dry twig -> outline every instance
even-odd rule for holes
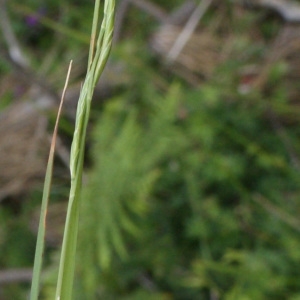
[[[168,54],[167,55],[167,59],[171,60],[175,60],[185,46],[188,41],[191,37],[197,26],[197,25],[209,7],[212,2],[212,0],[202,0],[202,1],[197,7],[190,17],[188,21],[184,27],[182,31],[178,36],[170,50]]]

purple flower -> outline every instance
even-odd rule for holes
[[[39,18],[41,18],[37,15],[28,15],[30,16],[26,16],[25,20],[26,24],[30,27],[35,27],[39,22]]]
[[[41,17],[46,14],[46,9],[44,7],[40,7],[36,13],[28,15],[25,18],[25,23],[30,27],[36,27],[39,23]]]

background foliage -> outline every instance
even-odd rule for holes
[[[229,36],[230,54],[213,71],[211,76],[200,76],[198,85],[192,86],[186,78],[163,63],[159,57],[150,50],[151,38],[158,26],[149,15],[134,7],[130,9],[122,29],[122,38],[113,49],[111,63],[117,65],[117,71],[108,74],[109,82],[113,82],[105,95],[95,99],[87,153],[79,239],[77,276],[75,286],[76,299],[229,299],[300,299],[299,273],[300,223],[298,216],[300,211],[299,134],[297,75],[290,76],[290,66],[284,58],[271,62],[263,86],[251,86],[247,93],[240,89],[246,79],[243,72],[247,66],[259,66],[275,54],[271,45],[285,25],[277,15],[265,10],[253,10],[235,6],[228,0],[221,5],[213,5],[199,24],[205,28],[215,28],[218,18],[228,17],[221,30],[217,30],[218,38]],[[78,66],[85,57],[93,6],[91,2],[61,1],[26,1],[23,5],[11,0],[9,6],[14,28],[37,73],[41,73],[57,89],[62,88],[64,71],[71,57]],[[29,221],[39,206],[41,187],[37,184],[28,192],[8,197],[1,202],[0,251],[1,270],[32,266],[35,237],[35,232]],[[44,299],[52,299],[57,269],[60,236],[56,233],[62,222],[57,216],[65,213],[64,204],[68,194],[67,172],[58,159],[57,174],[53,189],[53,215],[50,207],[49,216],[55,220],[49,228],[53,238],[48,240],[47,262],[42,293]],[[14,283],[0,287],[2,299],[25,299],[29,285]],[[61,128],[64,144],[69,144],[73,121],[67,113]],[[168,12],[185,1],[152,1]],[[14,90],[1,95],[7,107],[14,102]],[[6,61],[1,59],[1,77],[9,76],[11,70]],[[39,22],[33,24],[27,19],[40,10]],[[73,77],[75,87],[83,71],[79,70]],[[55,20],[55,27],[48,20]]]

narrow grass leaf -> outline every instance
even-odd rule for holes
[[[72,62],[71,60],[69,67],[66,80],[61,99],[60,104],[58,111],[51,144],[49,156],[47,166],[45,178],[41,210],[37,240],[35,255],[34,264],[32,284],[31,289],[30,300],[37,300],[40,288],[41,271],[43,258],[44,245],[46,229],[46,223],[47,209],[49,200],[53,170],[53,167],[55,148],[57,136],[58,126],[63,104],[63,102],[69,79],[72,66]]]

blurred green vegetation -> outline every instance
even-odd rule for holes
[[[268,42],[273,40],[284,25],[279,17],[264,11],[244,10],[242,16],[236,15],[231,1],[224,1],[222,9],[211,8],[203,21],[206,26],[217,23],[218,13],[229,18],[223,29],[231,32],[233,55],[218,65],[212,76],[193,87],[162,63],[147,46],[149,36],[159,26],[147,14],[132,7],[123,28],[124,36],[113,48],[111,63],[122,63],[126,78],[121,85],[112,89],[108,98],[95,102],[87,152],[87,161],[81,215],[78,256],[78,268],[75,286],[75,299],[169,300],[220,299],[231,300],[300,299],[300,239],[299,110],[297,102],[290,100],[291,94],[297,100],[297,81],[287,78],[288,67],[284,61],[274,62],[270,68],[263,88],[252,88],[247,92],[240,92],[241,72],[248,64],[260,64],[270,49]],[[55,87],[62,87],[68,59],[85,58],[93,8],[92,1],[26,1],[21,4],[14,0],[8,3],[15,31],[37,71],[42,69],[44,74]],[[0,204],[0,270],[32,266],[35,234],[29,230],[28,221],[39,205],[42,186],[21,197],[23,202],[7,199]],[[50,245],[46,253],[47,261],[41,299],[53,299],[59,245]],[[0,285],[0,299],[25,299],[30,285],[24,284]],[[68,186],[65,174],[64,181],[54,180],[53,197],[56,202],[66,199]],[[158,1],[152,1],[168,12],[185,1]],[[40,22],[32,27],[27,22],[32,12],[40,12]],[[10,105],[12,95],[6,93],[0,104],[1,108]],[[1,77],[6,76],[10,69],[1,60]],[[65,117],[64,128],[73,127],[72,121]],[[71,138],[66,129],[64,138],[68,142]],[[259,34],[251,35],[249,28],[254,28]],[[55,21],[56,28],[48,20]]]

